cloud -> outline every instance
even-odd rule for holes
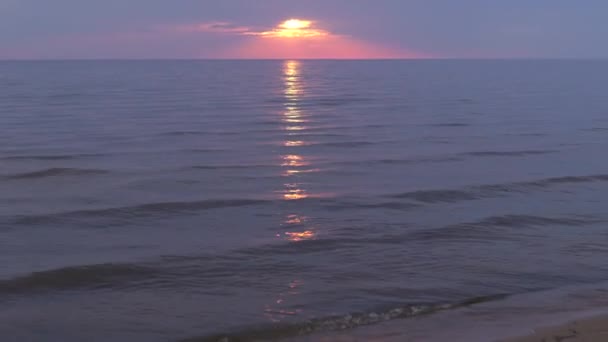
[[[226,34],[250,36],[257,36],[271,38],[318,38],[334,36],[333,34],[326,30],[315,27],[316,22],[309,20],[293,19],[289,19],[273,27],[267,28],[256,28],[238,25],[230,22],[218,21],[186,25],[181,25],[173,27],[173,31],[180,32],[194,32],[205,33]]]
[[[290,19],[276,25],[265,27],[252,27],[225,21],[217,21],[146,27],[124,31],[59,35],[35,44],[25,42],[12,47],[10,51],[0,48],[0,58],[188,58],[264,59],[319,59],[416,58],[426,57],[425,55],[397,47],[384,46],[378,42],[361,40],[348,35],[336,34],[327,29],[319,27],[315,21],[300,19]]]
[[[320,38],[332,36],[334,35],[325,30],[314,27],[315,21],[295,19],[288,19],[270,30],[258,32],[249,32],[250,35],[257,35],[262,37],[277,38]]]
[[[249,34],[253,30],[248,27],[235,25],[228,22],[223,22],[220,21],[216,22],[203,23],[190,25],[182,25],[175,27],[175,31],[182,32],[199,32],[216,33],[239,34]]]
[[[233,42],[232,46],[214,50],[213,54],[215,58],[293,59],[313,59],[318,58],[341,59],[388,58],[419,58],[425,55],[407,50],[385,47],[376,43],[363,41],[346,35],[337,34],[319,26],[317,22],[312,20],[291,18],[271,27],[252,27],[235,24],[230,22],[220,21],[177,26],[171,31],[179,33],[198,33],[239,37],[241,39],[225,39]]]

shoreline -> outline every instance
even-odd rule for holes
[[[405,319],[392,320],[375,325],[363,326],[353,330],[336,331],[284,339],[280,341],[299,342],[365,342],[369,341],[382,342],[442,342],[446,341],[459,342],[608,342],[608,281],[580,286],[571,286],[510,296],[502,300],[491,301],[439,312],[429,315],[422,315]]]
[[[608,315],[604,315],[592,316],[571,321],[567,323],[550,327],[543,327],[535,328],[533,332],[529,335],[501,340],[497,342],[563,342],[604,342],[608,341]]]

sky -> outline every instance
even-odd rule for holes
[[[290,0],[0,0],[0,59],[128,59],[189,58],[478,58],[608,58],[608,1],[601,0]],[[287,19],[300,19],[286,24]]]

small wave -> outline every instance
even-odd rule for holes
[[[50,99],[70,99],[82,97],[88,95],[85,93],[71,93],[67,92],[69,93],[61,93],[51,94],[47,97]]]
[[[437,157],[435,158],[429,157],[427,158],[401,159],[387,159],[377,160],[376,163],[387,164],[409,164],[430,163],[436,163],[449,162],[462,161],[462,158],[452,157]]]
[[[273,104],[283,104],[287,102],[297,102],[299,107],[307,108],[310,107],[334,107],[346,105],[354,103],[359,103],[372,101],[372,99],[366,98],[356,95],[346,95],[344,96],[338,96],[316,97],[310,97],[302,99],[294,100],[287,100],[282,97],[276,98],[272,98],[265,101],[266,103]]]
[[[479,197],[476,193],[471,191],[451,190],[422,190],[402,194],[394,196],[395,197],[405,199],[411,199],[419,202],[428,203],[454,202],[479,199]]]
[[[435,229],[423,230],[398,236],[394,236],[375,242],[386,243],[401,243],[402,241],[421,240],[440,240],[445,239],[452,240],[471,240],[492,241],[504,239],[513,239],[514,235],[505,233],[498,228],[518,228],[552,226],[582,226],[604,222],[604,221],[592,218],[576,216],[574,217],[548,217],[528,215],[502,215],[500,216],[490,216],[474,222],[454,224]]]
[[[603,222],[600,220],[582,217],[550,217],[526,215],[505,215],[503,216],[492,216],[471,224],[465,224],[465,226],[480,226],[485,227],[489,226],[498,227],[510,227],[537,226],[552,226],[556,225],[565,226],[583,226],[589,224]]]
[[[592,175],[588,176],[570,176],[549,178],[526,182],[520,182],[474,186],[460,190],[447,189],[433,190],[422,190],[393,195],[389,197],[404,199],[410,199],[418,202],[431,204],[436,203],[449,203],[495,197],[506,195],[512,193],[527,193],[539,189],[548,188],[556,185],[560,185],[608,181],[608,175]]]
[[[141,266],[125,264],[98,264],[94,265],[76,266],[38,272],[16,278],[5,280],[0,280],[0,294],[29,293],[29,292],[49,290],[66,290],[78,288],[102,288],[111,287],[120,282],[127,282],[145,277],[153,272],[152,269]]]
[[[349,104],[370,101],[367,99],[361,98],[352,96],[354,97],[345,97],[341,98],[337,97],[333,98],[320,98],[316,100],[311,103],[313,105],[317,105],[323,107],[333,107],[345,105]]]
[[[23,173],[14,174],[5,176],[5,178],[12,179],[34,179],[50,177],[67,176],[77,176],[94,175],[105,174],[109,172],[105,170],[95,169],[62,168],[51,168],[43,170]]]
[[[252,125],[271,126],[279,126],[281,123],[281,121],[275,120],[263,120],[259,121],[256,121],[250,124],[252,124]]]
[[[377,203],[361,203],[350,201],[334,201],[324,205],[324,208],[334,211],[344,210],[361,209],[380,209],[403,210],[409,210],[420,207],[420,205],[415,203],[411,203],[398,201],[394,201]]]
[[[248,256],[279,255],[290,255],[294,253],[301,255],[308,253],[314,253],[337,249],[346,245],[360,244],[362,242],[356,238],[342,238],[338,239],[330,238],[317,239],[313,238],[309,240],[303,240],[295,242],[274,244],[270,244],[242,249],[238,253]]]
[[[88,158],[104,156],[104,154],[75,154],[71,155],[21,155],[9,156],[1,157],[0,160],[70,160],[82,158]]]
[[[433,163],[456,162],[465,160],[459,157],[422,157],[420,158],[391,159],[378,159],[362,160],[346,161],[336,162],[330,163],[336,165],[362,165],[377,166],[378,164],[395,165],[403,165],[412,164],[412,165],[429,163]]]
[[[503,294],[480,296],[453,303],[436,304],[402,305],[366,312],[360,312],[343,315],[312,319],[304,322],[289,324],[278,324],[255,328],[245,329],[235,333],[219,334],[208,336],[183,339],[179,342],[240,342],[273,340],[308,335],[321,332],[342,331],[399,319],[405,319],[448,310],[466,307],[478,304],[505,299],[509,295]]]
[[[419,205],[411,203],[395,202],[381,202],[383,203],[371,204],[361,204],[356,206],[360,208],[375,209],[382,209],[403,210],[408,210],[413,209],[419,207]]]
[[[180,151],[194,153],[204,153],[221,152],[226,151],[225,149],[213,148],[191,148],[189,149],[185,149]]]
[[[266,168],[270,168],[277,167],[279,166],[271,165],[267,165],[258,164],[254,165],[197,165],[189,167],[190,169],[207,170],[215,170],[236,169],[243,169]]]
[[[421,207],[420,204],[405,202],[395,201],[376,203],[360,203],[348,201],[342,202],[332,203],[324,205],[325,209],[333,211],[350,210],[375,209],[379,209],[403,211],[407,211]]]
[[[492,216],[471,224],[464,224],[464,226],[481,226],[510,227],[533,226],[561,225],[574,226],[579,226],[593,223],[602,222],[597,220],[580,217],[561,217],[557,218],[525,215],[506,215],[502,216]]]
[[[431,124],[428,126],[437,127],[466,127],[470,126],[470,124],[464,123],[439,123],[435,124]]]
[[[525,150],[521,151],[484,151],[470,152],[464,153],[461,155],[480,157],[515,157],[535,155],[539,155],[550,154],[560,152],[555,150]]]
[[[535,132],[523,132],[521,133],[505,133],[501,135],[508,136],[529,137],[543,137],[549,135],[545,133]]]
[[[170,132],[166,132],[159,134],[162,136],[179,136],[198,135],[204,135],[209,134],[208,132],[198,131],[174,131]]]
[[[39,224],[70,219],[97,217],[113,219],[119,218],[135,218],[164,215],[178,213],[196,212],[207,210],[234,207],[238,207],[262,204],[268,202],[263,200],[255,200],[239,199],[237,200],[210,200],[196,201],[174,202],[167,202],[153,203],[131,206],[89,210],[83,210],[64,212],[42,215],[30,215],[18,217],[14,222],[16,224]]]
[[[600,175],[580,176],[571,176],[557,177],[545,179],[533,182],[525,183],[519,183],[523,185],[528,184],[535,186],[543,186],[541,187],[549,186],[555,184],[581,183],[585,183],[601,181],[608,181],[608,174],[604,175]]]
[[[317,143],[312,145],[315,146],[332,147],[347,148],[353,148],[374,145],[374,143],[366,141],[350,141],[348,142],[337,142]]]

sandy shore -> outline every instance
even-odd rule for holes
[[[591,318],[578,320],[558,326],[550,328],[543,328],[535,330],[532,335],[517,338],[504,340],[504,342],[591,342],[608,342],[608,316],[600,316]]]

